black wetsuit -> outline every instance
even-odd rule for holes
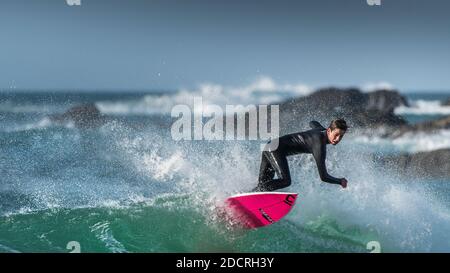
[[[325,129],[318,121],[311,121],[309,126],[313,129],[303,132],[295,133],[283,136],[278,138],[279,142],[277,148],[273,150],[269,147],[275,142],[273,140],[269,142],[266,151],[262,151],[262,159],[260,168],[259,181],[258,185],[253,191],[272,191],[286,187],[291,184],[291,179],[288,165],[287,156],[303,153],[312,154],[316,162],[321,180],[328,183],[337,184],[341,184],[341,179],[332,176],[328,174],[325,163],[326,155],[326,145],[329,144]],[[274,179],[275,172],[279,178]]]

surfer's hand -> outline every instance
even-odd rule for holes
[[[347,186],[347,180],[344,178],[341,179],[341,184],[342,188],[346,188]]]

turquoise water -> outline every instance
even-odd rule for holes
[[[238,229],[220,217],[218,210],[227,196],[249,190],[255,186],[260,162],[259,143],[248,141],[196,141],[174,142],[170,136],[171,118],[166,113],[124,112],[123,106],[141,107],[141,101],[154,103],[158,95],[135,94],[122,97],[116,94],[88,95],[84,94],[34,96],[24,95],[18,96],[3,96],[0,105],[0,252],[69,252],[68,243],[74,241],[78,242],[82,252],[370,252],[366,247],[370,241],[379,241],[383,252],[450,251],[450,181],[427,181],[419,179],[405,179],[401,173],[390,173],[377,167],[373,155],[399,151],[382,144],[367,145],[356,142],[351,134],[338,146],[329,148],[328,170],[332,175],[348,177],[349,186],[346,190],[320,182],[314,162],[310,156],[290,157],[293,184],[288,190],[300,193],[296,207],[285,219],[269,227],[251,231]],[[45,117],[50,113],[59,113],[81,102],[100,102],[104,111],[113,111],[116,118],[97,128],[79,129],[68,123],[56,124]]]
[[[17,215],[2,218],[0,226],[2,240],[3,250],[26,252],[68,252],[67,243],[74,240],[80,243],[81,252],[303,252],[332,252],[338,249],[346,251],[365,251],[366,242],[376,238],[376,234],[356,228],[341,228],[331,220],[318,220],[302,226],[289,219],[273,226],[256,231],[228,230],[223,228],[226,224],[219,221],[214,223],[203,214],[189,207],[182,208],[179,203],[174,208],[161,207],[144,204],[135,204],[130,207],[120,209],[116,208],[57,209]]]

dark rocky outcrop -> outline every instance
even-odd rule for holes
[[[408,124],[401,126],[397,129],[392,132],[392,133],[388,135],[395,138],[407,133],[422,132],[432,132],[437,130],[446,129],[450,129],[450,115],[439,119],[428,121],[421,122],[416,124],[408,125]]]
[[[79,128],[84,128],[95,127],[100,126],[105,123],[105,118],[100,112],[94,104],[90,103],[91,104],[85,104],[73,107],[68,110],[62,114],[57,114],[50,116],[50,120],[57,122],[70,122],[70,121],[74,122],[75,126]]]
[[[442,105],[445,106],[450,106],[450,98],[445,99],[447,100],[442,101]]]
[[[308,96],[296,98],[280,103],[280,123],[282,128],[298,129],[307,127],[308,122],[312,119],[327,122],[334,118],[340,117],[346,119],[351,127],[358,127],[363,128],[367,127],[392,126],[390,127],[405,125],[406,121],[401,117],[394,114],[395,107],[402,105],[408,105],[407,100],[396,91],[380,90],[369,93],[363,93],[359,89],[353,88],[343,89],[331,87],[329,88],[320,89]]]
[[[406,98],[401,95],[396,91],[388,90],[377,90],[377,91],[366,93],[366,101],[365,108],[368,110],[375,110],[379,111],[383,113],[392,113],[396,107],[403,105],[408,107],[408,103]]]

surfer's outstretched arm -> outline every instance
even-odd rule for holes
[[[316,163],[321,180],[328,183],[341,185],[342,179],[337,178],[332,176],[328,174],[326,167],[325,161],[326,157],[326,150],[325,145],[314,145],[312,148],[312,153],[316,162]]]

